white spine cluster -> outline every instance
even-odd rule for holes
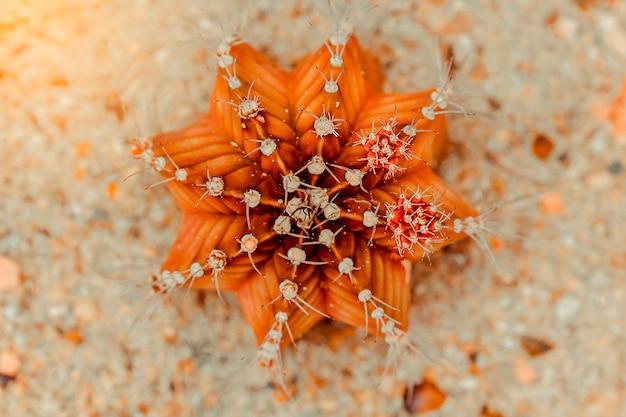
[[[319,116],[312,113],[308,111],[303,112],[309,115],[315,119],[313,126],[315,132],[318,138],[322,138],[326,136],[332,135],[338,137],[339,135],[337,129],[341,124],[347,121],[344,119],[338,119],[334,117],[330,111],[327,112],[324,104],[322,104],[322,111]]]
[[[258,349],[257,354],[257,362],[263,367],[270,369],[274,375],[274,377],[284,391],[288,392],[283,374],[283,367],[281,351],[281,344],[283,336],[283,329],[286,329],[293,344],[295,345],[294,337],[289,326],[287,313],[280,311],[275,314],[275,320]]]
[[[304,308],[305,306],[310,309],[322,316],[327,318],[331,317],[322,312],[307,302],[302,298],[298,295],[299,287],[296,283],[288,279],[284,279],[279,285],[279,290],[280,294],[278,295],[267,304],[266,305],[272,304],[282,298],[288,303],[292,303],[296,305],[304,314],[308,316],[309,312]]]
[[[469,216],[463,219],[458,218],[454,219],[452,227],[455,233],[464,233],[470,237],[481,249],[485,250],[492,261],[497,262],[488,239],[488,235],[496,236],[498,235],[497,226],[493,221],[489,221],[488,217],[498,209],[500,205],[495,205],[478,216]]]
[[[212,270],[214,284],[219,297],[223,301],[224,301],[221,294],[218,281],[219,275],[223,272],[226,267],[227,263],[227,257],[226,253],[222,251],[217,249],[213,249],[208,256],[206,264],[203,269],[207,268]]]
[[[241,80],[237,77],[236,62],[236,58],[234,58],[231,65],[223,68],[226,71],[227,75],[222,74],[222,78],[223,78],[227,81],[228,85],[231,90],[235,90],[239,89],[242,85]],[[232,68],[232,73],[231,71]]]
[[[365,337],[367,337],[369,326],[369,321],[368,319],[370,315],[376,320],[377,330],[377,335],[380,329],[380,325],[384,323],[384,319],[393,320],[384,311],[383,306],[395,311],[398,311],[398,309],[376,297],[372,293],[370,289],[363,289],[357,296],[358,300],[363,304],[365,321]],[[369,314],[368,302],[372,308],[372,312]]]
[[[224,181],[219,177],[211,177],[209,170],[207,168],[206,172],[207,176],[207,181],[203,184],[194,184],[194,185],[204,189],[205,191],[196,203],[195,210],[204,198],[208,196],[215,197],[220,197],[224,191]]]
[[[335,282],[343,275],[347,275],[349,277],[350,281],[353,285],[355,284],[352,272],[361,269],[354,266],[354,261],[349,257],[345,257],[339,262],[337,266],[339,274],[332,280]]]
[[[257,267],[253,260],[252,255],[257,249],[259,244],[259,240],[251,233],[250,233],[243,236],[239,241],[240,245],[240,249],[239,253],[246,253],[248,257],[251,264],[256,272],[260,275],[264,276]]]
[[[265,110],[262,106],[258,96],[252,96],[252,89],[256,81],[256,79],[250,83],[246,96],[242,96],[238,93],[236,93],[238,99],[238,103],[232,100],[226,101],[218,100],[234,107],[234,108],[242,122],[242,129],[247,126],[243,123],[247,120],[255,120],[261,123],[265,123],[265,118],[261,113]],[[241,86],[240,80],[234,80],[230,75],[230,71],[227,66],[225,69],[229,75],[228,77],[222,75],[223,78],[227,80],[231,89],[237,85]],[[234,68],[234,59],[232,64]]]
[[[421,112],[424,118],[433,121],[436,116],[446,114],[458,114],[469,115],[469,113],[460,105],[452,100],[453,92],[451,85],[452,77],[451,78],[452,59],[446,67],[443,75],[440,79],[440,85],[431,93],[430,97],[432,101],[430,105],[421,108]],[[449,109],[449,106],[453,107],[455,109]]]
[[[183,182],[187,180],[187,170],[184,168],[180,168],[171,157],[162,144],[161,147],[167,158],[170,162],[174,168],[173,176],[162,180],[148,186],[147,189],[156,187],[157,186],[174,180],[179,182]],[[172,172],[171,169],[166,168],[166,161],[164,164],[164,158],[160,156],[154,159],[155,164],[154,165],[155,170],[158,172],[166,171],[167,172]]]

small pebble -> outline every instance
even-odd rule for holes
[[[481,412],[480,417],[504,417],[504,416],[501,412],[491,410],[488,406],[484,405],[482,408]]]
[[[0,292],[6,292],[11,291],[17,289],[20,285],[20,277],[21,271],[20,267],[17,262],[10,258],[5,256],[0,256]]]
[[[561,214],[564,210],[564,206],[563,202],[559,193],[555,191],[551,191],[544,194],[541,200],[541,207],[544,212],[551,215],[557,215]]]
[[[556,36],[561,39],[571,39],[578,30],[579,23],[575,19],[568,17],[560,16],[554,26],[554,31]]]
[[[411,386],[407,386],[404,397],[404,407],[407,412],[416,414],[430,411],[437,410],[442,406],[446,399],[446,395],[433,381],[425,380],[419,384]]]
[[[79,330],[75,329],[73,329],[64,333],[63,336],[65,339],[75,344],[79,344],[83,342],[83,337]]]
[[[533,357],[541,355],[551,350],[553,347],[552,343],[541,339],[525,335],[520,337],[520,343],[521,347],[525,350],[527,354]]]
[[[580,303],[577,299],[572,296],[565,295],[556,300],[555,310],[556,316],[559,321],[566,322],[571,320],[579,311],[581,307]]]
[[[525,360],[519,360],[515,365],[514,371],[516,378],[520,383],[525,384],[531,384],[537,380],[537,372],[533,366],[529,362]]]
[[[619,161],[615,161],[608,165],[607,170],[610,174],[616,175],[622,172],[623,171],[623,167],[621,163]]]
[[[588,277],[588,281],[589,285],[593,288],[602,289],[609,287],[611,283],[611,279],[607,273],[603,270],[598,270],[598,269],[591,272]]]
[[[20,312],[20,308],[18,304],[14,303],[11,303],[6,305],[3,311],[3,314],[6,319],[10,321],[14,320],[18,317]]]
[[[58,304],[60,305],[53,305],[48,308],[47,311],[49,317],[54,319],[55,318],[59,318],[64,316],[69,313],[69,308],[67,305],[63,304]]]
[[[94,301],[87,299],[78,299],[74,304],[72,309],[75,316],[78,321],[84,323],[88,323],[93,321],[97,317],[98,313],[98,308]]]
[[[458,385],[461,390],[466,391],[473,391],[475,390],[480,386],[478,378],[474,377],[464,377],[466,378],[462,378],[458,381]]]
[[[589,150],[592,155],[597,156],[602,155],[605,153],[610,141],[608,135],[604,132],[596,132],[590,139],[589,146]]]
[[[0,375],[11,377],[15,377],[18,373],[21,367],[21,361],[17,355],[13,352],[9,350],[5,350],[0,353]]]
[[[170,344],[175,342],[177,339],[178,335],[177,330],[175,327],[171,326],[166,326],[161,329],[161,332],[163,336],[165,342]]]
[[[534,139],[532,146],[532,149],[535,156],[541,160],[547,160],[552,153],[555,147],[554,142],[547,136],[543,134],[537,134]]]

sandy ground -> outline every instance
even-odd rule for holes
[[[278,404],[263,372],[254,366],[255,341],[232,296],[223,305],[215,294],[178,293],[162,301],[146,300],[148,279],[164,258],[181,219],[165,189],[143,190],[157,178],[150,172],[122,181],[138,169],[129,156],[130,138],[183,126],[205,111],[216,70],[211,52],[221,37],[220,22],[228,32],[247,14],[244,34],[286,66],[320,45],[330,26],[323,2],[257,1],[245,8],[239,1],[91,0],[3,0],[0,11],[0,416],[403,416],[404,383],[382,373],[386,357],[385,343],[363,342],[361,333],[336,323],[323,323],[285,354],[288,376],[298,389],[289,403]],[[404,368],[418,381],[427,373],[447,399],[431,416],[626,416],[626,251],[624,243],[626,224],[626,91],[623,86],[626,57],[626,2],[597,0],[555,1],[430,0],[382,2],[357,23],[361,43],[383,62],[387,91],[411,91],[437,85],[438,79],[436,40],[455,58],[458,102],[481,117],[452,117],[451,153],[439,172],[481,210],[501,201],[503,206],[489,217],[502,237],[495,244],[496,263],[476,244],[460,244],[416,266],[411,333],[429,359],[416,354]]]

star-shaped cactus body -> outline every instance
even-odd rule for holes
[[[382,75],[374,58],[362,50],[355,36],[334,36],[290,72],[278,67],[270,58],[238,38],[222,45],[218,52],[218,76],[208,112],[189,127],[152,137],[140,157],[159,171],[185,217],[155,285],[162,292],[183,285],[235,293],[260,345],[259,360],[270,365],[280,360],[280,348],[298,339],[321,320],[329,317],[392,339],[407,329],[410,294],[409,264],[466,236],[452,226],[455,219],[464,219],[477,214],[431,170],[442,156],[446,145],[446,121],[439,89],[405,94],[382,94]]]

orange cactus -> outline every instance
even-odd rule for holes
[[[431,170],[446,150],[446,112],[450,93],[446,87],[408,94],[381,94],[382,76],[377,62],[360,47],[355,35],[335,32],[321,48],[306,58],[291,73],[276,66],[271,59],[239,38],[224,43],[217,49],[218,75],[208,113],[185,129],[154,136],[135,153],[162,175],[177,204],[184,213],[184,222],[154,285],[160,293],[181,286],[235,292],[259,344],[259,363],[269,367],[280,367],[280,348],[297,340],[322,319],[331,318],[383,335],[392,347],[406,335],[410,297],[409,264],[467,236],[463,221],[478,214]]]

